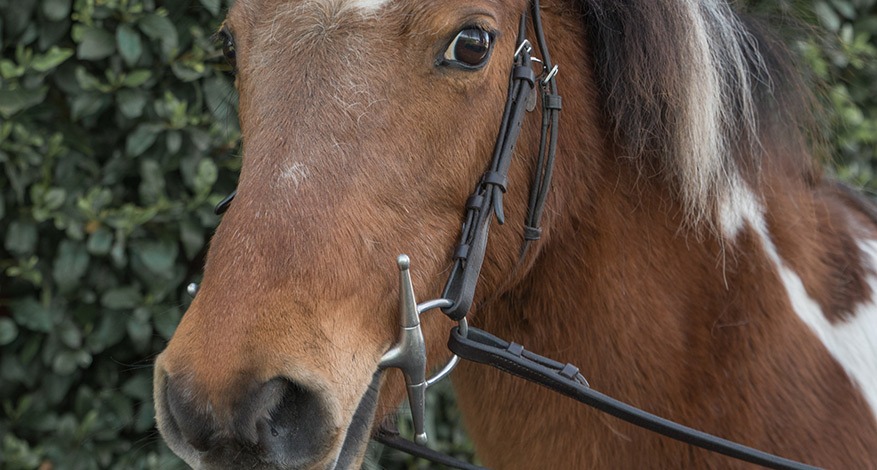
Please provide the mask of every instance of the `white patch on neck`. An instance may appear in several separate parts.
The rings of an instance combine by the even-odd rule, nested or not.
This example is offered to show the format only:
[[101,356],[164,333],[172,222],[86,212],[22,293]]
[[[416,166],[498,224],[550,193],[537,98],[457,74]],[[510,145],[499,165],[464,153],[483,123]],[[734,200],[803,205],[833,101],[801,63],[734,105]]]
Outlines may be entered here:
[[720,199],[719,211],[720,228],[727,240],[734,240],[745,225],[747,221],[753,221],[763,219],[761,205],[756,196],[739,176],[730,178],[729,183]]
[[290,165],[285,169],[284,169],[280,175],[281,179],[290,183],[293,189],[297,189],[300,185],[310,174],[308,167],[301,163],[295,162]]
[[[747,220],[761,239],[766,253],[777,268],[794,312],[809,328],[825,347],[832,357],[844,370],[855,386],[859,389],[877,421],[877,298],[859,305],[851,318],[840,323],[833,324],[826,318],[819,305],[808,293],[801,279],[780,257],[767,229],[762,207],[756,201],[753,206],[749,206],[738,213],[729,215],[729,225],[725,227],[726,232],[732,227],[731,222],[738,223],[737,232]],[[872,269],[877,269],[877,240],[869,240],[858,243],[862,253],[868,257]],[[873,296],[877,291],[877,273],[872,273],[867,280]],[[751,198],[743,202],[748,204],[756,200],[754,195],[750,192]]]

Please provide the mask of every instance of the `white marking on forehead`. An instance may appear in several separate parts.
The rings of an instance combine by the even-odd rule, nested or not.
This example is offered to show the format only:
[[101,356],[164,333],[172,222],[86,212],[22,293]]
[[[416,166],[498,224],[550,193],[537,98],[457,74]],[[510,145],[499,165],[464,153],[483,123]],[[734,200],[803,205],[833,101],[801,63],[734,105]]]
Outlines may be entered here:
[[298,189],[300,185],[310,174],[308,167],[303,164],[296,162],[284,169],[280,175],[282,179],[289,182],[294,189]]
[[337,11],[342,11],[350,9],[354,9],[369,13],[377,11],[393,0],[312,0],[308,3],[313,4],[322,5],[333,8]]
[[345,3],[351,7],[368,11],[375,11],[379,9],[392,0],[349,0]]
[[[833,324],[826,318],[819,304],[809,295],[801,279],[780,257],[767,229],[762,207],[756,203],[756,217],[743,215],[751,225],[761,239],[766,254],[776,266],[794,312],[816,336],[836,362],[841,366],[856,388],[860,390],[874,417],[877,422],[877,299],[874,298],[858,306],[850,319],[839,323]],[[872,269],[877,268],[877,240],[867,240],[859,243],[862,254],[866,256]],[[872,272],[867,281],[873,295],[877,290],[877,276]]]

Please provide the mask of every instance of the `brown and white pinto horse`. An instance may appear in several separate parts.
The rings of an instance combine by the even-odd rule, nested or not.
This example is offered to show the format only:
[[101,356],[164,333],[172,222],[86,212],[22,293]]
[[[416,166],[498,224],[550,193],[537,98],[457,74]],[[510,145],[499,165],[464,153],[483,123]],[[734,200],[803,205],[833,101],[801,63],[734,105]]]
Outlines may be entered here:
[[[554,183],[546,208],[543,237],[519,260],[527,193],[540,133],[538,118],[525,120],[506,194],[506,225],[494,226],[470,322],[538,353],[577,364],[596,389],[664,417],[771,453],[829,468],[877,467],[877,231],[874,209],[865,200],[821,175],[807,146],[808,99],[780,47],[722,0],[543,0],[542,13],[564,100]],[[404,395],[398,372],[376,375],[378,363],[398,334],[396,255],[409,254],[418,298],[436,298],[448,273],[466,198],[488,163],[502,113],[524,0],[237,0],[221,32],[228,56],[236,61],[244,156],[237,197],[213,238],[200,291],[156,365],[155,394],[158,426],[171,448],[195,468],[350,468],[360,465],[372,423],[393,411]],[[451,376],[480,459],[493,468],[697,468],[745,465],[644,431],[522,380],[466,363]],[[449,357],[445,344],[452,321],[432,312],[422,320],[432,360],[438,365]],[[380,404],[371,407],[379,383]]]

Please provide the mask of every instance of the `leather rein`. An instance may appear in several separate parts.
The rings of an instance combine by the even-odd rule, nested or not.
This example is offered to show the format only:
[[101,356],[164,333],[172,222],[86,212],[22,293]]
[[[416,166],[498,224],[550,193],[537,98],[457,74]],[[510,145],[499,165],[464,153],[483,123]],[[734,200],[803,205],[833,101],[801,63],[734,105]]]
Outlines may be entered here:
[[[468,470],[484,468],[441,453],[425,446],[427,439],[424,427],[425,393],[430,386],[447,376],[461,359],[483,364],[538,384],[635,425],[688,444],[744,461],[775,469],[813,469],[817,468],[764,452],[675,423],[609,397],[591,388],[576,366],[555,361],[526,350],[522,345],[505,341],[467,324],[466,315],[471,307],[485,254],[491,220],[495,216],[499,224],[504,224],[503,196],[514,151],[525,115],[536,108],[538,91],[541,103],[542,127],[535,174],[532,181],[521,254],[522,260],[530,243],[541,236],[540,220],[551,180],[557,144],[558,119],[562,104],[556,85],[557,66],[552,64],[543,31],[539,0],[531,0],[529,10],[522,15],[506,105],[491,163],[466,202],[466,211],[459,244],[453,254],[454,264],[441,298],[417,304],[409,272],[410,260],[404,255],[399,256],[401,331],[398,341],[382,358],[378,369],[399,368],[405,377],[414,428],[415,441],[409,441],[385,425],[377,426],[371,438],[389,447],[453,468]],[[426,379],[426,349],[419,316],[432,309],[439,309],[460,325],[451,330],[447,346],[456,355],[436,376]],[[541,60],[532,56],[534,46],[526,39],[528,16],[532,25]],[[236,194],[232,193],[216,206],[216,214],[224,213]],[[189,285],[189,292],[194,295],[198,286]],[[539,64],[541,71],[537,76],[533,64]]]

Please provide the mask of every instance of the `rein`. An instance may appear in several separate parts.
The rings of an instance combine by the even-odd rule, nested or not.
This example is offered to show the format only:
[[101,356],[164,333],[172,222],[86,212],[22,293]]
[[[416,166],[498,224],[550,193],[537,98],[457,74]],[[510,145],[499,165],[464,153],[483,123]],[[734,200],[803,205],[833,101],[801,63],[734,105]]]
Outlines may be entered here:
[[[561,100],[556,83],[557,66],[552,64],[543,31],[539,0],[532,0],[528,9],[541,59],[532,57],[533,47],[526,38],[528,16],[525,11],[520,21],[517,44],[504,113],[489,169],[484,173],[466,203],[466,211],[460,241],[453,254],[454,264],[441,298],[417,304],[409,272],[410,261],[406,255],[399,256],[401,329],[398,341],[381,359],[378,369],[399,368],[405,377],[415,434],[415,442],[404,439],[397,431],[382,424],[375,429],[371,438],[387,446],[433,462],[464,470],[484,469],[426,447],[427,437],[424,427],[425,391],[432,385],[448,375],[461,359],[483,364],[538,384],[635,425],[688,444],[744,461],[776,469],[813,469],[817,468],[764,452],[675,423],[614,399],[590,388],[588,382],[574,365],[561,363],[526,350],[522,345],[505,341],[467,324],[466,315],[471,307],[485,254],[491,219],[495,216],[500,224],[504,224],[503,196],[506,191],[508,172],[524,118],[537,104],[537,85],[541,95],[542,127],[535,174],[532,181],[520,257],[523,258],[530,243],[541,236],[540,222],[551,180],[557,144],[558,124]],[[456,355],[433,378],[426,379],[426,347],[420,324],[420,315],[432,309],[440,309],[460,325],[451,330],[447,346]],[[236,196],[234,191],[216,206],[215,213],[223,214]],[[534,63],[542,66],[538,77],[533,69]],[[198,285],[191,284],[188,291],[194,296]]]

